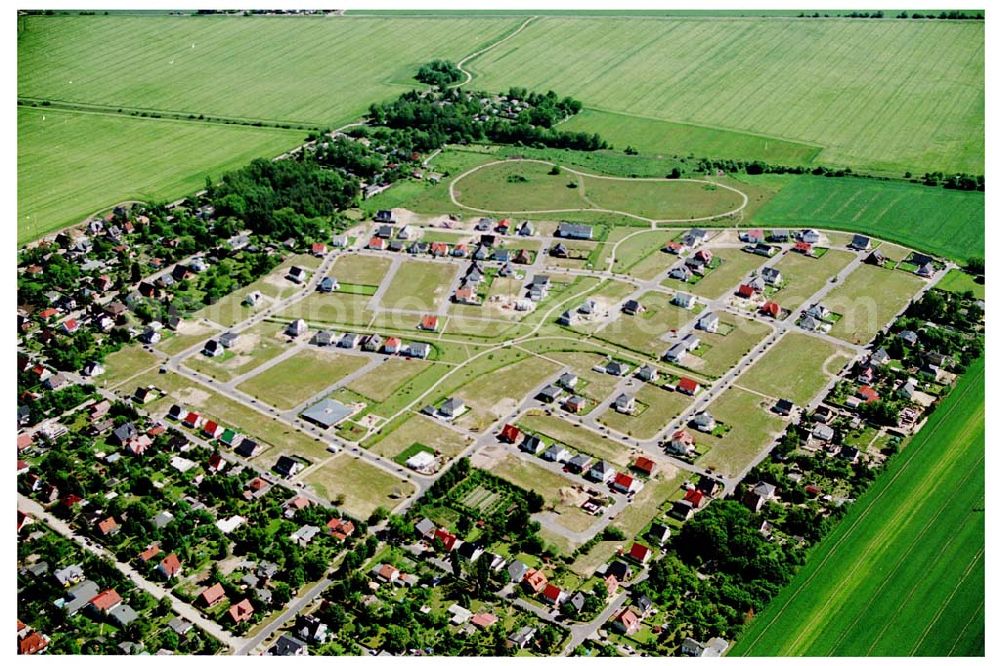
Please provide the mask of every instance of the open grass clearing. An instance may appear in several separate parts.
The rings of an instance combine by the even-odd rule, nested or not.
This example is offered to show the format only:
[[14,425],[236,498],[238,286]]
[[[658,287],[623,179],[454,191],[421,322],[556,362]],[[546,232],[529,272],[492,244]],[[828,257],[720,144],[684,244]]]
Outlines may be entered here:
[[640,439],[647,439],[655,435],[690,404],[690,397],[678,392],[664,389],[647,383],[639,382],[640,388],[634,391],[637,413],[633,415],[621,414],[609,406],[598,418],[599,422],[623,434]]
[[387,357],[383,362],[362,376],[355,379],[346,387],[376,402],[380,402],[389,399],[399,387],[412,379],[431,366],[429,362],[398,357]]
[[191,320],[182,320],[175,332],[164,331],[161,341],[153,347],[165,354],[174,355],[202,342],[219,333],[217,329],[202,322]]
[[365,327],[372,319],[373,313],[368,307],[371,301],[370,296],[336,292],[326,294],[315,292],[294,303],[277,313],[279,317],[289,320],[303,318],[311,327],[326,328],[332,325],[348,325],[356,327]]
[[449,288],[459,269],[455,264],[435,263],[420,261],[409,261],[401,264],[384,293],[380,303],[380,307],[433,312],[437,310],[438,306],[450,297]]
[[[737,656],[781,655],[894,656],[983,656],[985,646],[983,556],[985,525],[985,475],[983,465],[985,435],[984,362],[978,361],[920,431],[840,521],[809,554],[806,565],[750,625],[732,651]],[[947,501],[959,487],[966,500],[959,508]]]
[[709,299],[715,299],[729,292],[735,292],[742,279],[752,271],[759,268],[767,259],[738,249],[724,248],[713,252],[715,258],[721,260],[721,265],[707,272],[707,274],[693,285],[687,285],[677,280],[670,278],[663,282],[665,286],[676,289],[688,291],[696,295]]
[[518,420],[518,424],[532,431],[543,434],[565,446],[619,466],[626,466],[638,449],[630,447],[609,439],[592,430],[569,422],[555,416],[550,416],[534,410],[526,413]]
[[648,292],[638,300],[645,307],[645,311],[634,315],[619,313],[617,318],[595,333],[595,337],[642,354],[659,357],[672,343],[663,337],[675,332],[693,319],[694,313],[671,303],[672,296],[659,292]]
[[264,321],[242,332],[234,346],[221,356],[214,358],[207,357],[200,353],[192,355],[184,360],[184,365],[219,381],[228,382],[234,378],[247,373],[276,357],[288,350],[288,338],[283,333],[285,326],[279,323]]
[[464,386],[457,394],[466,404],[470,411],[458,418],[457,423],[474,431],[483,431],[496,421],[512,414],[523,398],[529,397],[537,386],[559,369],[558,365],[538,357],[530,357],[476,378]]
[[833,277],[846,267],[857,256],[850,252],[831,249],[820,257],[809,257],[797,252],[789,252],[773,266],[782,273],[783,279],[782,287],[773,297],[784,309],[794,310],[804,303]]
[[306,348],[238,385],[238,389],[280,409],[290,409],[312,398],[318,398],[321,391],[369,364],[370,357]]
[[893,320],[925,283],[922,279],[901,270],[887,270],[865,264],[858,267],[838,286],[829,293],[822,303],[829,309],[843,316],[830,328],[830,335],[856,344],[866,344],[881,330]]
[[453,458],[471,444],[470,440],[453,430],[440,424],[433,419],[415,413],[390,433],[377,441],[371,448],[372,452],[384,457],[393,458],[415,443],[423,444],[447,458]]
[[682,479],[677,468],[667,465],[660,465],[656,478],[645,481],[644,487],[635,497],[630,505],[618,516],[614,520],[612,524],[624,531],[627,536],[634,538],[643,532],[646,526],[661,513],[661,509],[666,501],[680,488]]
[[719,421],[731,427],[721,438],[692,430],[697,445],[711,447],[709,451],[696,462],[701,466],[712,468],[727,476],[733,476],[742,472],[781,432],[785,426],[784,421],[769,412],[770,402],[756,394],[731,386],[709,404],[708,411]]
[[391,262],[390,258],[367,255],[349,254],[344,254],[337,257],[330,269],[328,274],[336,278],[339,282],[349,284],[378,286],[389,269]]
[[787,398],[800,407],[806,405],[853,356],[851,352],[822,338],[795,332],[786,334],[775,344],[747,371],[736,381],[739,385],[775,398]]
[[767,336],[772,330],[771,326],[762,322],[741,317],[725,311],[717,312],[720,323],[720,328],[729,331],[725,334],[695,331],[701,342],[701,347],[698,351],[698,355],[687,354],[682,365],[706,376],[719,377],[739,362],[745,354]]
[[321,496],[335,502],[343,495],[342,509],[350,515],[362,520],[367,519],[376,508],[383,506],[390,510],[415,491],[413,484],[382,470],[372,464],[341,452],[317,468],[308,470],[299,479]]
[[686,220],[724,214],[737,209],[742,203],[742,197],[737,193],[711,183],[684,181],[614,180],[584,176],[583,185],[586,189],[586,197],[595,207],[626,212],[653,219],[664,220]]
[[109,355],[104,360],[105,371],[104,375],[98,377],[95,382],[99,385],[112,388],[124,381],[139,373],[143,373],[160,364],[159,358],[139,345],[128,345]]
[[936,288],[946,291],[961,293],[967,291],[971,291],[975,297],[981,299],[985,298],[985,284],[973,276],[959,269],[952,269],[937,283]]

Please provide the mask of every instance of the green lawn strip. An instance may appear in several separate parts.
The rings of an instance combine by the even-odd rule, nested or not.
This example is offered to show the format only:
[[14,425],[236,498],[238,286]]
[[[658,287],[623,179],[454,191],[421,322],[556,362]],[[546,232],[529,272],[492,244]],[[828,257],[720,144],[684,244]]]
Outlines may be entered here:
[[959,269],[952,269],[936,284],[936,288],[946,291],[961,293],[968,291],[972,291],[975,296],[980,299],[985,298],[985,284],[979,281],[973,276]]
[[369,361],[368,357],[342,354],[307,348],[245,381],[237,386],[238,389],[280,409],[289,409],[319,395],[324,389],[366,365]]

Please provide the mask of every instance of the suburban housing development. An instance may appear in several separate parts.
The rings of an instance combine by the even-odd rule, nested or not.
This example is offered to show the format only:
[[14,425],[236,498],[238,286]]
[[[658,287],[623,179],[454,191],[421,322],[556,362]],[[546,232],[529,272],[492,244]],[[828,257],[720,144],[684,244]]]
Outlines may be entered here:
[[[43,231],[19,228],[17,316],[17,654],[487,656],[984,655],[984,382],[985,314],[982,162],[914,154],[886,139],[882,159],[847,136],[787,136],[705,119],[704,126],[605,111],[598,92],[565,75],[568,97],[516,64],[524,82],[499,75],[512,44],[537,47],[534,30],[647,29],[816,29],[930,31],[944,50],[963,37],[983,40],[981,12],[792,14],[784,17],[649,17],[516,15],[404,18],[346,10],[127,17],[26,12],[19,19],[19,139],[22,113],[141,124],[151,111],[180,138],[187,129],[283,133],[298,138],[275,152],[252,152],[165,196],[117,197]],[[30,66],[89,29],[177,30],[183,42],[170,66],[240,30],[366,34],[409,21],[480,34],[450,60],[427,53],[394,68],[392,89],[358,87],[350,123],[284,121],[315,113],[303,99],[301,115],[264,96],[258,113],[205,101],[206,114],[180,112],[187,82],[196,101],[216,79],[162,79],[178,98],[146,100],[138,91],[118,110],[88,78],[80,97],[56,94],[71,66]],[[956,104],[982,122],[983,68],[965,74],[980,96]],[[18,163],[36,158],[38,135],[25,136]],[[32,215],[60,215],[18,200]]]

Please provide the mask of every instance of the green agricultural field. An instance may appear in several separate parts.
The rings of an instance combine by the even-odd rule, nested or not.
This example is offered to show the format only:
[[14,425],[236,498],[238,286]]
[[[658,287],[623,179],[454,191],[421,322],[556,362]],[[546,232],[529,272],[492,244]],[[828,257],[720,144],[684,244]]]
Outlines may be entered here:
[[307,471],[300,479],[319,495],[333,501],[342,495],[344,500],[342,507],[348,514],[365,521],[377,507],[383,506],[390,510],[416,490],[412,484],[369,463],[344,453],[340,453],[317,468]]
[[381,307],[388,309],[399,309],[423,311],[435,311],[440,303],[450,297],[449,288],[457,272],[457,268],[455,264],[435,263],[420,261],[407,261],[400,265],[384,293],[380,303]]
[[[824,147],[815,161],[890,171],[897,176],[907,169],[920,173],[930,170],[984,172],[984,27],[981,21],[894,21],[692,18],[680,20],[544,17],[531,22],[519,35],[467,64],[475,76],[473,86],[500,90],[514,84],[542,90],[552,89],[581,99],[589,108],[747,132]],[[644,130],[652,142],[630,141],[641,151],[657,151],[662,143],[656,131]],[[739,138],[734,149],[745,153],[748,139]],[[723,150],[727,136],[715,150]]]
[[822,338],[801,333],[792,332],[786,334],[772,347],[737,381],[741,387],[775,398],[787,398],[799,406],[803,406],[819,392],[831,377],[841,370],[851,357],[850,352]]
[[86,216],[125,200],[161,201],[184,196],[202,188],[206,178],[245,164],[254,158],[275,156],[304,140],[304,132],[230,125],[220,125],[38,108],[19,107],[17,112],[18,136],[18,244],[25,243],[66,226],[82,222]]
[[597,132],[617,149],[622,150],[628,146],[637,147],[643,155],[666,156],[686,156],[692,153],[697,156],[751,160],[758,159],[777,164],[809,164],[820,152],[822,147],[743,132],[730,131],[693,124],[671,122],[637,115],[595,110],[587,108],[559,126],[566,131]]
[[709,299],[715,299],[729,292],[735,292],[741,280],[753,270],[757,269],[765,262],[766,258],[736,249],[721,249],[714,252],[714,257],[722,260],[722,264],[709,272],[695,284],[687,285],[669,277],[663,284],[667,287],[688,291],[698,296]]
[[361,285],[378,286],[391,265],[391,260],[386,257],[363,255],[346,254],[337,257],[328,273],[342,283]]
[[[984,362],[975,362],[947,399],[939,406],[926,425],[811,553],[804,568],[752,623],[730,653],[737,656],[983,656],[985,641],[984,598],[985,473],[983,465],[985,437]],[[959,488],[962,502],[951,501]]]
[[458,60],[520,25],[521,19],[456,17],[437,20],[414,18],[349,18],[185,17],[135,16],[21,17],[18,23],[18,95],[30,97],[241,118],[336,126],[360,118],[371,103],[393,98],[406,88],[419,86],[412,78],[420,64],[437,57]]
[[315,350],[307,348],[237,385],[239,390],[280,409],[290,409],[314,398],[326,388],[370,363],[370,357]]
[[647,181],[602,178],[587,176],[582,178],[586,199],[596,207],[627,212],[644,217],[660,220],[682,221],[724,214],[739,209],[744,199],[737,193],[712,183],[687,181],[671,181],[667,180]]
[[856,231],[962,261],[972,256],[983,256],[985,244],[984,211],[984,194],[980,192],[964,192],[898,182],[890,182],[853,178],[834,178],[803,176],[794,178],[755,215],[754,222],[762,226],[781,227],[817,227]]
[[740,361],[747,352],[761,341],[773,329],[768,324],[734,315],[728,312],[723,311],[718,313],[721,328],[728,329],[728,334],[712,333],[701,331],[694,331],[701,341],[701,348],[694,354],[686,355],[683,365],[699,373],[713,377],[719,377]]
[[423,444],[449,458],[455,457],[472,443],[467,439],[455,431],[442,425],[431,418],[414,414],[389,434],[377,441],[371,448],[372,452],[387,458],[394,458],[413,444]]
[[808,257],[800,253],[789,252],[773,266],[782,272],[783,284],[780,290],[772,296],[784,309],[795,310],[826,284],[827,281],[852,262],[856,255],[850,252],[831,249],[819,257]]
[[922,279],[901,270],[888,270],[863,263],[824,299],[823,304],[833,312],[843,316],[830,328],[830,335],[857,344],[866,344],[903,309],[924,283]]
[[653,437],[672,419],[688,407],[691,401],[687,395],[674,391],[669,391],[651,384],[644,384],[634,393],[637,404],[637,414],[631,415],[621,414],[610,407],[598,417],[599,422],[621,433],[640,439],[647,439]]
[[691,429],[699,450],[703,448],[710,449],[697,462],[701,466],[714,468],[721,473],[730,476],[741,474],[753,461],[784,429],[786,423],[768,411],[772,402],[756,394],[731,386],[709,405],[709,410],[716,420],[728,426],[729,430],[720,438]]
[[968,291],[972,291],[975,296],[981,299],[985,297],[985,284],[979,281],[973,276],[959,269],[953,269],[943,278],[937,283],[936,288],[946,291],[961,293]]

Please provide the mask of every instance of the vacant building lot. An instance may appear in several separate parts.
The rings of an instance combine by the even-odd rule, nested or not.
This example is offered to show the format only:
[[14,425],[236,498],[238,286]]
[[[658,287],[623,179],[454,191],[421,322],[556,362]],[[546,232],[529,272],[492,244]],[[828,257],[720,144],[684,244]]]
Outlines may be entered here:
[[893,320],[925,283],[922,279],[901,270],[888,271],[868,264],[859,266],[840,286],[831,291],[823,304],[833,312],[842,316],[831,328],[830,335],[856,344],[866,344],[881,330]]
[[668,422],[681,413],[690,403],[690,398],[684,394],[649,384],[643,384],[634,394],[637,403],[635,415],[621,414],[609,406],[598,418],[599,422],[623,434],[640,439],[649,439],[666,426]]
[[379,305],[383,308],[393,308],[422,311],[436,311],[439,305],[450,297],[449,288],[457,274],[458,264],[435,263],[423,261],[407,261],[400,265],[383,295]]
[[349,383],[347,388],[376,402],[382,402],[389,398],[404,384],[432,366],[429,362],[397,357],[390,357],[382,360],[380,364],[372,371],[368,372]]
[[287,410],[318,396],[322,391],[351,374],[369,365],[373,367],[379,362],[373,357],[306,348],[287,359],[255,375],[237,386],[239,390],[280,409]]
[[741,473],[781,432],[786,425],[783,421],[769,412],[771,401],[737,387],[731,387],[710,404],[709,410],[718,422],[723,424],[729,429],[720,437],[690,429],[699,447],[709,448],[708,452],[697,461],[699,465],[716,470],[726,476]]
[[723,311],[717,313],[720,321],[719,332],[711,333],[704,331],[695,331],[701,342],[696,354],[687,354],[683,360],[683,366],[710,377],[718,377],[737,364],[744,355],[768,335],[774,329],[766,323],[742,317]]
[[200,353],[193,354],[184,360],[184,366],[223,382],[227,382],[254,369],[288,351],[287,338],[283,333],[285,326],[279,323],[265,321],[250,328],[240,334],[236,343],[221,356],[210,358]]
[[104,361],[105,369],[105,374],[99,377],[96,385],[113,388],[124,381],[138,374],[146,372],[160,363],[159,358],[139,345],[129,345],[107,356]]
[[828,280],[845,268],[858,255],[845,251],[831,249],[819,257],[809,257],[797,252],[789,252],[773,266],[782,273],[783,283],[780,290],[775,293],[773,297],[784,309],[795,310],[826,284]]
[[477,432],[485,430],[498,419],[506,416],[515,410],[522,397],[528,397],[549,377],[560,369],[557,364],[535,357],[531,357],[477,378],[465,385],[457,394],[466,404],[470,411],[457,419],[457,424]]
[[691,321],[694,316],[692,312],[671,303],[671,296],[660,292],[650,292],[640,298],[639,302],[645,307],[645,311],[634,315],[618,313],[617,318],[594,335],[600,339],[646,355],[658,357],[672,344],[664,338]]
[[601,435],[595,431],[569,422],[554,416],[549,416],[537,411],[530,411],[519,419],[518,424],[529,430],[543,435],[572,449],[620,466],[628,463],[632,455],[637,449],[631,448]]
[[373,317],[373,312],[368,307],[372,299],[368,296],[339,292],[325,294],[316,292],[311,294],[286,308],[279,313],[280,317],[289,321],[299,318],[305,319],[312,326],[327,326],[333,324],[344,324],[360,327],[367,326]]
[[321,496],[335,503],[343,501],[340,505],[348,514],[364,521],[378,507],[383,506],[390,510],[416,490],[413,484],[362,460],[345,453],[339,453],[321,465],[308,470],[299,479]]
[[791,332],[785,335],[758,360],[737,382],[740,386],[776,399],[787,398],[799,406],[805,406],[852,357],[852,353],[824,339],[800,333]]
[[677,280],[668,278],[663,284],[667,287],[688,291],[698,296],[709,299],[715,299],[731,291],[734,292],[743,278],[766,261],[766,258],[733,248],[725,248],[714,251],[714,257],[721,260],[721,265],[711,270],[702,278],[692,285],[687,285]]
[[330,276],[334,277],[341,283],[351,285],[359,285],[378,286],[388,270],[391,263],[390,258],[369,255],[345,254],[338,257],[334,262],[329,272]]
[[387,435],[378,440],[371,448],[372,452],[387,458],[394,458],[414,444],[423,444],[447,458],[451,458],[457,455],[472,443],[470,439],[428,417],[417,414],[409,418]]

